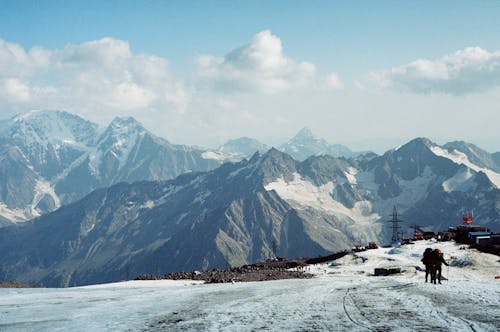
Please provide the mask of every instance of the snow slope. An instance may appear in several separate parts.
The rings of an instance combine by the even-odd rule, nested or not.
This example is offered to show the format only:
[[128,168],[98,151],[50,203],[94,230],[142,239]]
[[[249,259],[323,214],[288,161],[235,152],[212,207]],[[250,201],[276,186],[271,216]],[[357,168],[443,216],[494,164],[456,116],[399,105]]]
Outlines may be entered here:
[[498,188],[500,188],[500,174],[490,169],[481,167],[471,162],[465,154],[457,150],[450,152],[438,146],[430,147],[431,151],[435,154],[449,159],[457,164],[462,164],[477,172],[481,172],[485,173],[491,182]]
[[360,201],[355,203],[353,208],[349,209],[339,202],[333,199],[332,194],[334,186],[332,181],[320,186],[316,186],[310,182],[303,179],[300,174],[294,172],[292,181],[286,182],[281,177],[274,182],[268,184],[264,187],[268,191],[275,190],[281,198],[288,202],[294,207],[298,209],[311,208],[329,213],[340,215],[359,222],[375,222],[380,216],[371,212],[371,203],[367,201]]
[[[112,284],[62,289],[0,289],[0,330],[5,331],[127,331],[164,330],[207,331],[384,331],[498,331],[500,327],[500,283],[493,277],[500,274],[499,257],[467,249],[463,250],[452,243],[441,243],[422,241],[416,244],[397,248],[383,248],[350,255],[333,263],[313,266],[310,271],[318,275],[312,279],[203,285],[190,281],[132,281]],[[449,278],[441,286],[424,283],[420,255],[427,246],[441,248],[453,265],[448,272],[445,266],[444,275]],[[403,274],[384,277],[371,277],[374,267],[399,266],[405,270]]]

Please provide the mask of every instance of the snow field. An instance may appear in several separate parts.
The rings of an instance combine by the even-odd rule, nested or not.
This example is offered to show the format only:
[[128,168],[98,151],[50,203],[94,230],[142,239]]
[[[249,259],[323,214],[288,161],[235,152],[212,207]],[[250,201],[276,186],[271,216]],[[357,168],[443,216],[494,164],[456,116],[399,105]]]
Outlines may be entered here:
[[[382,248],[349,255],[331,263],[311,266],[309,271],[318,275],[312,279],[284,280],[276,281],[201,285],[192,281],[136,281],[63,289],[0,289],[0,331],[158,331],[371,331],[498,331],[500,327],[500,283],[493,277],[499,273],[499,257],[463,248],[451,242],[420,241],[415,244],[396,248]],[[427,246],[441,248],[448,260],[467,259],[472,265],[450,267],[450,278],[441,285],[425,284],[423,272],[417,269],[421,254]],[[405,273],[384,277],[371,276],[374,268],[388,265],[404,267]]]
[[438,146],[432,146],[430,148],[432,152],[438,156],[444,157],[449,159],[457,164],[462,164],[473,170],[477,172],[481,172],[485,173],[491,182],[498,188],[500,188],[500,175],[492,170],[485,168],[480,167],[472,163],[465,154],[457,150],[453,150],[451,153],[442,148]]

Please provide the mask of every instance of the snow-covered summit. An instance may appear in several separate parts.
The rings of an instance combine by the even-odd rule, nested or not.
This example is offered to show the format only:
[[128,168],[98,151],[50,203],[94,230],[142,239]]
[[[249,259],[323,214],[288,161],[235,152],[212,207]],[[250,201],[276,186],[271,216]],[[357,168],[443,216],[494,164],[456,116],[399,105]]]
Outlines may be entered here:
[[327,154],[337,157],[351,157],[356,154],[348,148],[339,144],[330,144],[325,139],[316,137],[308,127],[304,127],[291,139],[287,142],[279,147],[280,150],[290,155],[298,160],[304,160],[311,156]]
[[469,155],[458,150],[450,147],[447,149],[440,147],[436,145],[430,148],[435,155],[446,158],[452,161],[457,164],[463,165],[476,172],[485,174],[491,182],[493,184],[498,188],[500,188],[500,173],[496,172],[489,168],[481,166],[485,164],[480,161],[476,159],[474,163],[469,159]]
[[[170,179],[184,172],[208,170],[220,165],[220,161],[206,160],[201,157],[202,151],[186,146],[171,144],[147,131],[138,121],[131,117],[117,117],[105,128],[100,128],[95,124],[76,115],[61,111],[36,110],[0,121],[0,151],[5,158],[0,159],[0,179],[6,184],[0,191],[0,221],[5,220],[16,221],[28,219],[50,211],[59,206],[58,202],[64,205],[82,197],[94,189],[111,185],[119,181],[128,181]],[[40,188],[45,188],[43,196]]]
[[267,151],[270,147],[266,144],[262,143],[255,139],[247,137],[243,137],[235,139],[229,140],[218,148],[218,152],[225,154],[238,156],[246,158],[250,158],[255,152],[263,153]]
[[455,150],[464,153],[470,161],[476,165],[484,168],[488,168],[497,172],[500,173],[500,162],[494,159],[494,154],[491,154],[475,145],[474,144],[462,141],[456,141],[447,143],[442,147],[451,152]]
[[97,125],[78,116],[73,114],[61,111],[56,111],[36,110],[13,117],[5,123],[2,132],[3,135],[7,135],[19,142],[23,143],[27,146],[35,144],[45,145],[52,144],[57,145],[64,144],[83,145],[88,144],[96,135]]
[[118,130],[126,128],[127,130],[131,130],[132,128],[138,130],[145,130],[142,124],[134,118],[132,117],[115,117],[112,121],[109,126],[109,128],[114,128],[112,129]]

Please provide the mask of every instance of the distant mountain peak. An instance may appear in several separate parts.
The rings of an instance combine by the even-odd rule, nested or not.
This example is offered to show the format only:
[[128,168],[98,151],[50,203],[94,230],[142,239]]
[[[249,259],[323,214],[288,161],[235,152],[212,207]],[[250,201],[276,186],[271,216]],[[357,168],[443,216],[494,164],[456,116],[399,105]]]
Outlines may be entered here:
[[134,118],[130,116],[126,116],[128,117],[115,117],[110,124],[110,127],[115,128],[121,128],[125,127],[132,128],[139,128],[144,129],[143,125],[138,121]]
[[273,147],[272,148],[268,150],[265,154],[262,155],[260,161],[262,166],[263,165],[270,165],[270,164],[280,166],[277,168],[280,168],[285,165],[290,164],[294,164],[297,162],[296,161],[293,157],[288,154],[281,151]]
[[18,121],[23,121],[40,118],[41,117],[49,117],[65,115],[69,116],[73,116],[75,115],[62,111],[56,110],[52,110],[34,109],[36,110],[31,110],[27,112],[19,114],[13,117],[13,120]]
[[431,146],[436,145],[434,142],[429,139],[425,137],[418,137],[409,142],[415,142],[421,144],[423,144],[427,146]]
[[265,153],[264,153],[262,157],[265,158],[272,158],[285,156],[289,156],[289,155],[279,150],[274,147],[272,147]]
[[78,115],[59,110],[47,110],[39,109],[37,110],[33,110],[23,113],[18,114],[11,119],[12,122],[17,123],[39,123],[40,121],[45,122],[51,122],[59,120],[73,120],[89,122]]
[[34,110],[17,115],[4,123],[2,130],[2,135],[7,135],[10,137],[15,137],[23,142],[27,145],[34,143],[45,145],[49,142],[58,144],[61,142],[69,143],[79,141],[88,141],[94,137],[97,125],[80,117],[80,116],[63,111],[55,110]]
[[329,154],[336,157],[352,157],[356,155],[355,153],[345,146],[338,144],[330,144],[325,139],[314,136],[310,128],[304,126],[291,140],[280,146],[280,150],[289,154],[294,158],[298,160],[304,160],[311,156],[323,155],[324,154]]
[[245,137],[239,137],[241,138],[232,139],[220,146],[217,150],[220,153],[226,155],[229,159],[233,158],[237,160],[239,159],[252,157],[255,152],[259,152],[262,153],[266,152],[269,148],[266,144],[262,143],[257,140],[253,138]]
[[315,137],[313,134],[313,133],[309,127],[305,126],[295,135],[293,139],[314,139]]
[[427,149],[431,147],[436,146],[436,143],[432,142],[430,139],[423,137],[420,137],[413,139],[396,149],[397,150],[401,151],[402,150],[414,150],[417,148],[423,148]]

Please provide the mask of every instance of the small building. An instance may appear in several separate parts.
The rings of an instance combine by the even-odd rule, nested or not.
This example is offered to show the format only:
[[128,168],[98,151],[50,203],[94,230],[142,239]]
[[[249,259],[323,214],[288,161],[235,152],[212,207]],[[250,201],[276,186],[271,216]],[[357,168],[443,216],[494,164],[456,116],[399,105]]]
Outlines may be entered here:
[[431,231],[427,231],[423,233],[423,238],[426,240],[434,238],[437,235],[433,232]]
[[[472,238],[468,235],[475,232],[486,232],[488,236],[490,233],[488,228],[480,226],[462,225],[455,228],[450,228],[449,231],[455,232],[455,241],[458,243],[471,243]],[[472,242],[473,243],[475,242],[475,238]]]
[[500,244],[500,234],[490,234],[492,235],[478,236],[476,238],[475,243],[478,245],[496,245]]
[[474,232],[469,232],[468,234],[468,238],[471,243],[476,243],[476,239],[479,237],[481,237],[490,236],[491,234],[490,232],[482,231],[476,231]]

